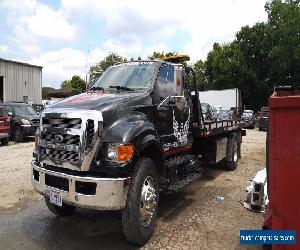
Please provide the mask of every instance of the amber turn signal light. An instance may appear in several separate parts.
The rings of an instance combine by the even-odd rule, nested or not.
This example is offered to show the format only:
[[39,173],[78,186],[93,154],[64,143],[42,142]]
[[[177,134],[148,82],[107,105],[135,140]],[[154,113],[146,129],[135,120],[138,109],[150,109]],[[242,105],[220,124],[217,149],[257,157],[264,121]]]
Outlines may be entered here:
[[133,144],[127,144],[123,145],[118,145],[118,159],[117,157],[118,162],[125,162],[130,160],[133,154],[134,148]]

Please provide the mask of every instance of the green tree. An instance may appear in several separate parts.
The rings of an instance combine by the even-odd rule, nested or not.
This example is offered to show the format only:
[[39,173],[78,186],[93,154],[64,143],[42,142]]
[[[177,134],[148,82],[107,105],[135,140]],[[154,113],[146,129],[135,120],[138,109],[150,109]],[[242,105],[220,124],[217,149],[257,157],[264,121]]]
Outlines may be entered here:
[[270,34],[270,40],[273,42],[269,52],[269,69],[268,76],[271,83],[275,85],[299,85],[300,79],[300,0],[290,0],[284,1],[274,0],[266,4],[266,10],[268,14],[268,26]]
[[148,57],[148,59],[160,59],[164,57],[174,56],[178,55],[178,53],[174,51],[172,52],[158,52],[154,51],[151,56],[150,54]]
[[73,87],[72,89],[72,84],[70,80],[64,80],[61,84],[61,88],[66,89],[71,89],[72,91]]
[[195,71],[196,75],[197,82],[198,88],[199,89],[205,89],[207,84],[205,72],[206,72],[206,64],[204,61],[200,60],[197,60],[192,66]]
[[115,53],[108,53],[110,54],[96,64],[90,67],[89,74],[90,72],[90,81],[91,83],[101,76],[104,71],[111,66],[115,65],[115,64],[127,61],[127,59],[122,57],[119,55]]
[[80,76],[76,75],[75,75],[70,79],[72,80],[64,80],[61,85],[61,88],[66,89],[70,89],[72,90],[74,94],[78,94],[84,92],[86,89],[86,83]]
[[207,87],[211,89],[222,89],[236,87],[242,90],[243,101],[247,108],[251,108],[257,110],[262,106],[267,105],[268,98],[272,93],[274,86],[283,85],[299,85],[300,79],[300,10],[299,1],[291,0],[284,1],[278,0],[274,0],[267,3],[265,8],[268,14],[268,20],[264,23],[257,23],[253,27],[245,26],[236,34],[235,40],[230,43],[221,45],[215,44],[207,57],[205,73],[208,84]]
[[269,65],[269,54],[271,43],[268,25],[267,23],[258,23],[251,28],[247,26],[244,27],[237,33],[236,38],[236,43],[238,44],[242,57],[242,69],[243,69],[240,80],[241,83],[240,88],[241,88],[245,106],[248,108],[251,108],[257,110],[262,106],[267,105],[267,100],[269,96],[273,90],[273,85],[269,81],[268,75]]

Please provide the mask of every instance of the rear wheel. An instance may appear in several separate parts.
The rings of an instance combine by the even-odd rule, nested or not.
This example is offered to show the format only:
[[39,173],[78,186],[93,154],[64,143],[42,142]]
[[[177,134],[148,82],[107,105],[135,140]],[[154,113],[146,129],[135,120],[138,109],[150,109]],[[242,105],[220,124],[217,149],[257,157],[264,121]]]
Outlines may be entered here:
[[149,240],[153,233],[156,219],[157,215],[158,201],[159,195],[157,177],[156,169],[155,165],[151,159],[147,158],[141,158],[138,162],[136,168],[136,172],[134,176],[133,181],[130,188],[128,192],[127,201],[126,207],[122,211],[122,221],[124,234],[128,241],[140,245],[144,244]]
[[19,142],[23,142],[24,138],[24,136],[20,128],[18,126],[15,130],[14,135],[14,141]]
[[9,141],[9,138],[3,138],[5,139],[1,139],[1,145],[6,146],[4,145],[8,145]]
[[61,207],[53,204],[51,203],[49,198],[45,198],[45,201],[48,208],[51,212],[57,216],[69,216],[73,215],[76,209],[76,207],[63,203]]
[[239,142],[237,133],[233,133],[232,136],[233,137],[228,138],[227,150],[227,154],[226,159],[225,168],[232,171],[236,169],[238,160],[239,158],[239,148],[240,144]]

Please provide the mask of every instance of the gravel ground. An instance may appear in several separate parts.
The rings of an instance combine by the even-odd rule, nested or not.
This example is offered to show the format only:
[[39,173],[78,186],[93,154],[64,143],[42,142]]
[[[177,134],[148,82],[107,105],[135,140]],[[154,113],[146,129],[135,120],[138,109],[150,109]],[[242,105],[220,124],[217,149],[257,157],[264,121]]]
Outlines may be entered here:
[[0,167],[1,171],[0,180],[0,211],[14,211],[20,209],[25,201],[35,200],[41,197],[34,191],[32,187],[30,178],[31,174],[30,164],[32,157],[32,153],[34,146],[34,142],[29,140],[25,142],[17,144],[17,143],[10,142],[8,146],[0,146]]
[[[262,214],[250,212],[238,202],[246,196],[244,189],[249,179],[253,178],[256,172],[265,166],[265,145],[266,133],[255,130],[247,130],[247,136],[243,138],[242,151],[242,158],[239,163],[236,171],[232,172],[213,167],[204,169],[205,175],[203,179],[192,184],[182,192],[170,195],[164,195],[160,197],[159,213],[155,233],[148,243],[142,248],[146,249],[260,249],[260,246],[239,246],[239,229],[260,229],[263,221]],[[103,248],[108,249],[133,248],[124,238],[118,216],[114,213],[93,211],[79,210],[74,216],[57,220],[47,209],[42,201],[34,201],[42,198],[33,191],[30,180],[30,163],[33,146],[32,142],[15,144],[0,148],[0,165],[2,173],[0,177],[0,244],[6,248],[45,249],[55,249],[59,248],[72,249],[78,249]],[[43,232],[32,235],[31,230],[35,227]],[[216,201],[216,195],[224,195],[224,201]],[[55,241],[49,240],[55,237]]]

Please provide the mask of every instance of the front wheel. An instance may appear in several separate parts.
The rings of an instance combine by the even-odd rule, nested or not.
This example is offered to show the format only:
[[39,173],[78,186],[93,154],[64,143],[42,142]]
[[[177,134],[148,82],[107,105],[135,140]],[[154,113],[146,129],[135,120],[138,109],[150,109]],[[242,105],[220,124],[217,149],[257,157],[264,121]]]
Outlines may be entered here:
[[1,139],[1,145],[5,146],[8,145],[9,141],[9,138],[3,138],[5,139]]
[[20,128],[18,126],[15,130],[14,135],[14,141],[17,142],[23,142],[24,138],[24,136]]
[[157,176],[156,168],[154,163],[151,159],[147,158],[141,158],[138,162],[136,167],[136,171],[134,175],[133,181],[127,195],[127,202],[126,206],[122,211],[122,221],[124,234],[128,241],[139,245],[143,245],[149,240],[153,233],[157,214],[159,194]]

